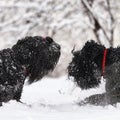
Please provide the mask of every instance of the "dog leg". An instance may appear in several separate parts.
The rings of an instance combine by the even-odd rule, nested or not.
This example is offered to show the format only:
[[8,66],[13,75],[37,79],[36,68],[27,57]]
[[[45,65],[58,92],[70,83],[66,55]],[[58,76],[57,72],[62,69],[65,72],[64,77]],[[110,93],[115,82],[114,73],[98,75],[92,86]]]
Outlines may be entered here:
[[20,86],[16,86],[17,91],[16,89],[16,91],[13,99],[14,99],[19,102],[20,101],[23,88],[23,85],[18,85]]
[[117,90],[114,90],[108,93],[108,92],[102,94],[98,94],[92,95],[91,96],[86,98],[82,101],[78,103],[80,106],[88,104],[96,105],[99,106],[97,105],[103,106],[111,104],[109,105],[116,105],[119,101],[120,103],[120,93],[117,91],[120,91],[120,90],[116,89]]
[[99,94],[91,95],[91,96],[86,98],[82,101],[78,103],[80,106],[87,105],[85,104],[90,104],[98,106],[98,105],[103,106],[110,104],[110,100],[108,95],[105,93],[101,94]]
[[105,80],[106,78],[106,84],[105,89],[106,87],[106,92],[108,93],[110,100],[111,103],[113,104],[119,102],[120,102],[120,62],[117,62],[111,65],[106,67]]
[[7,85],[6,86],[0,85],[0,102],[7,102],[13,98],[14,90],[13,86]]

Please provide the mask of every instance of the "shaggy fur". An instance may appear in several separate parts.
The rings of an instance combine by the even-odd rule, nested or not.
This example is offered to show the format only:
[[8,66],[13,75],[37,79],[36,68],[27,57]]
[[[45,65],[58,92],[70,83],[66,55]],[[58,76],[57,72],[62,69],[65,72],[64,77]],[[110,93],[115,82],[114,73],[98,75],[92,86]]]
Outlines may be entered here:
[[[86,89],[98,87],[101,82],[102,70],[102,64],[104,51],[105,47],[101,45],[99,45],[93,41],[89,41],[91,42],[87,42],[83,48],[79,51],[73,52],[73,58],[71,63],[69,64],[68,69],[68,75],[74,77],[74,80],[81,89]],[[99,94],[93,95],[80,102],[79,104],[82,105],[89,103],[89,104],[100,105],[116,104],[118,102],[120,102],[120,48],[112,48],[112,47],[107,50],[107,52],[106,63],[104,77],[106,81],[106,87],[105,85],[106,92],[102,94]]]
[[24,82],[27,76],[28,78],[28,82],[31,83],[35,81],[39,80],[46,75],[55,68],[55,66],[58,61],[60,54],[60,46],[52,40],[53,39],[49,37],[43,38],[39,36],[34,36],[36,37],[27,37],[18,41],[12,48],[13,49],[5,49],[1,51],[0,52],[0,102],[2,105],[2,102],[6,102],[13,99],[14,100],[20,101],[20,99],[24,83]]

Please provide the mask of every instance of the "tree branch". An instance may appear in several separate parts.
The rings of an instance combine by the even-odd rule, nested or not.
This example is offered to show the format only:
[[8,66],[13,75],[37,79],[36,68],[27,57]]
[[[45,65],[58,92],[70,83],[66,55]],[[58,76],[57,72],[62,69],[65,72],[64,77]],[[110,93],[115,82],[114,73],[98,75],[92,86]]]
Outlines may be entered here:
[[109,0],[106,0],[108,8],[108,12],[110,17],[110,42],[111,46],[113,46],[114,38],[113,33],[114,35],[114,29],[113,25],[115,21],[113,15],[111,11],[110,2]]
[[100,39],[98,33],[100,29],[102,30],[104,35],[105,35],[107,41],[108,40],[110,43],[109,38],[106,32],[102,26],[99,22],[98,18],[96,17],[92,9],[91,8],[91,7],[87,1],[88,0],[81,0],[82,3],[85,8],[88,12],[88,16],[91,21],[91,16],[94,21],[94,27],[93,31],[99,43],[102,44]]

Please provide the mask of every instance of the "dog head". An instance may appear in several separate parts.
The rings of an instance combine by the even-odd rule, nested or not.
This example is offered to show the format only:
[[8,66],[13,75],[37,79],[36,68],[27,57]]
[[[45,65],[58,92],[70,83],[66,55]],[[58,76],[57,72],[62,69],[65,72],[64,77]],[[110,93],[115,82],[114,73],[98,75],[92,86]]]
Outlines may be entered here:
[[53,39],[49,37],[44,38],[39,36],[34,36],[36,37],[27,37],[18,41],[17,44],[12,47],[12,48],[14,52],[17,60],[24,68],[25,66],[26,71],[27,71],[26,75],[29,76],[29,83],[31,83],[40,79],[50,71],[52,71],[55,67],[59,59],[60,55],[60,45],[53,41]]
[[[93,41],[89,41],[91,42],[87,42],[83,48],[79,51],[77,51],[73,52],[73,58],[71,63],[69,64],[68,69],[68,75],[73,77],[74,79],[74,80],[80,88],[85,89],[96,87],[99,85],[101,77],[101,70],[100,66],[101,66],[103,65],[99,65],[99,62],[96,61],[100,61],[100,64],[102,63],[102,53],[103,55],[102,51],[104,50],[104,46],[99,45]],[[101,58],[97,60],[98,56],[100,56]]]

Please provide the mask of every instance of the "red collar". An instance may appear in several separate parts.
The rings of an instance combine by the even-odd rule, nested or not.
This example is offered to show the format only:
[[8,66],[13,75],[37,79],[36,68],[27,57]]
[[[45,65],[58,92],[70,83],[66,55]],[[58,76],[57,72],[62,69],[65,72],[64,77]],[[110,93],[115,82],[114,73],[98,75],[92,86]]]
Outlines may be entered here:
[[104,49],[104,51],[102,63],[102,76],[104,76],[105,68],[106,64],[106,60],[107,54],[108,49]]

